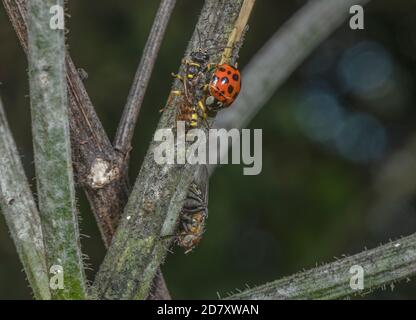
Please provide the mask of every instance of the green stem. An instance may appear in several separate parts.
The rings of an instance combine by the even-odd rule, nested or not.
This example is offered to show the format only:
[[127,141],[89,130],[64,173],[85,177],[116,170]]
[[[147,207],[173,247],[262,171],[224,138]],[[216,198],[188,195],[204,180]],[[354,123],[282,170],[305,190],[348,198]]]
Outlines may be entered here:
[[[251,289],[231,296],[227,299],[335,299],[344,298],[360,294],[366,294],[377,288],[389,285],[393,287],[394,283],[404,279],[408,279],[416,274],[416,234],[401,239],[355,255],[341,259],[332,263],[325,265]],[[363,289],[349,285],[352,279],[353,284],[357,284],[352,277],[359,275],[357,269],[352,266],[358,266],[363,268]]]
[[[35,164],[40,213],[46,253],[47,267],[60,266],[63,272],[63,289],[60,285],[56,290],[51,290],[52,298],[57,299],[84,299],[86,295],[85,278],[81,255],[71,156],[65,73],[65,43],[64,30],[50,28],[50,21],[54,14],[49,13],[52,7],[58,5],[63,9],[63,0],[30,0],[28,4],[28,42],[30,91]],[[59,276],[56,284],[59,285]]]
[[1,210],[4,215],[13,240],[27,276],[30,285],[36,299],[50,299],[49,282],[46,269],[45,253],[40,220],[39,213],[36,207],[17,149],[8,125],[1,100],[0,101],[0,204]]

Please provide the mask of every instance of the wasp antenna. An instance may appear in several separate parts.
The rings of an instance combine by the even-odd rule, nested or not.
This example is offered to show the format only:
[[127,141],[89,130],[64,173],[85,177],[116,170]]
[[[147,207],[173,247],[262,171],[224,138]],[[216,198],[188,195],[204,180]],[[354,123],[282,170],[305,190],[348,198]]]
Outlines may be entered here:
[[232,49],[233,47],[228,46],[224,46],[220,47],[222,46],[218,46],[216,47],[211,47],[207,49],[206,50],[208,51],[216,49],[217,50]]

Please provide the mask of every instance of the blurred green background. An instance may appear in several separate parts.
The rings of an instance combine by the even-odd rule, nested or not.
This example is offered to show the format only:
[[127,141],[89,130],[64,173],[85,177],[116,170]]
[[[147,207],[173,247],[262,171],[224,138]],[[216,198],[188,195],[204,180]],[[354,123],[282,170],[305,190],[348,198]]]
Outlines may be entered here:
[[[218,298],[235,289],[262,284],[347,254],[352,254],[416,231],[416,217],[412,169],[416,169],[413,153],[403,152],[416,131],[415,119],[416,51],[416,4],[413,0],[401,1],[377,0],[365,7],[365,31],[352,31],[347,21],[305,61],[259,113],[249,127],[263,129],[263,172],[257,176],[242,176],[242,166],[230,165],[219,168],[211,180],[210,187],[208,229],[200,246],[192,254],[184,255],[182,250],[175,247],[162,268],[173,298]],[[71,0],[69,4],[68,46],[75,63],[89,74],[86,87],[109,136],[113,137],[159,1],[91,1]],[[178,0],[145,99],[135,136],[132,154],[131,178],[136,176],[167,97],[172,80],[170,73],[177,70],[188,40],[193,31],[203,1]],[[33,180],[34,173],[32,152],[26,59],[2,7],[0,8],[0,93],[28,175]],[[307,1],[269,1],[257,1],[250,23],[250,29],[240,55],[241,70],[267,39]],[[3,218],[0,217],[0,299],[23,299],[32,297]],[[94,219],[83,194],[79,192],[83,252],[88,256],[88,275],[91,281],[105,253]],[[377,291],[366,298],[414,298],[416,286],[413,282],[397,285],[395,290]],[[385,175],[385,164],[399,152],[408,157],[409,174],[395,175],[394,167]]]

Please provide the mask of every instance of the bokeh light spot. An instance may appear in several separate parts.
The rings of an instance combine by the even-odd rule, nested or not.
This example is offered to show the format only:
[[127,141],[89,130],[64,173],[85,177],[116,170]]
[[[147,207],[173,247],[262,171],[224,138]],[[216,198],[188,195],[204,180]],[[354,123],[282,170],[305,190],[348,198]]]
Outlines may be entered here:
[[330,141],[334,137],[338,130],[338,128],[343,121],[344,117],[344,112],[336,98],[330,91],[319,89],[309,89],[303,97],[295,110],[295,115],[297,123],[305,134],[312,139],[318,142],[323,143]]
[[351,92],[358,96],[364,97],[369,94],[374,94],[374,91],[380,90],[390,78],[393,73],[393,63],[389,54],[382,46],[374,42],[363,41],[349,49],[343,54],[338,66],[338,76],[343,87],[347,92]]
[[386,147],[386,133],[384,128],[378,120],[368,114],[362,113],[356,113],[349,116],[339,130],[335,140],[335,146],[339,153],[346,158],[355,162],[366,163],[373,161],[380,160],[384,155]]

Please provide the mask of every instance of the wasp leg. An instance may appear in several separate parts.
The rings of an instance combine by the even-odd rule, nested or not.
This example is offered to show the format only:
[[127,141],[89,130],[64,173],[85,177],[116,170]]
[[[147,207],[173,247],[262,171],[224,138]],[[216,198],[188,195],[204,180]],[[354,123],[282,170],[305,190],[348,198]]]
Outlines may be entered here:
[[195,113],[192,113],[191,118],[189,125],[192,128],[194,128],[198,126],[198,118],[199,118],[197,113],[193,112]]
[[209,63],[207,66],[207,70],[210,71],[218,66],[218,63]]
[[179,80],[183,81],[183,77],[181,75],[173,73],[171,73],[172,77],[179,79]]
[[187,224],[184,222],[182,223],[182,227],[186,234],[189,234],[190,232],[190,231]]
[[198,106],[201,110],[202,111],[202,115],[203,121],[205,125],[208,129],[210,129],[210,125],[207,118],[207,114],[206,107],[202,100],[201,100],[199,101],[198,102]]
[[182,58],[181,63],[187,65],[187,64],[191,64],[194,62],[192,61],[187,59],[183,59]]
[[176,235],[162,235],[164,236],[160,236],[159,239],[162,240],[168,239],[171,238],[175,238],[178,236]]
[[202,88],[203,91],[205,92],[209,92],[209,89],[210,85],[209,84],[205,84]]
[[[178,235],[163,235],[165,236],[160,236],[159,239],[161,241],[169,239],[173,239],[173,243],[175,243],[175,245],[178,241]],[[174,252],[170,249],[170,245],[168,246],[164,245],[164,247],[169,253],[173,253]]]
[[179,90],[175,90],[171,91],[171,93],[172,95],[181,96],[185,93],[184,92]]
[[200,109],[201,109],[203,118],[205,121],[206,117],[206,109],[204,104],[202,100],[199,100],[197,104]]
[[161,112],[165,111],[166,107],[170,105],[171,105],[172,100],[172,96],[182,96],[183,94],[183,92],[179,90],[173,90],[175,91],[171,91],[169,95],[168,100],[165,107],[162,108],[158,111]]
[[185,214],[181,216],[181,219],[187,222],[191,222],[192,220],[192,218],[186,214]]

